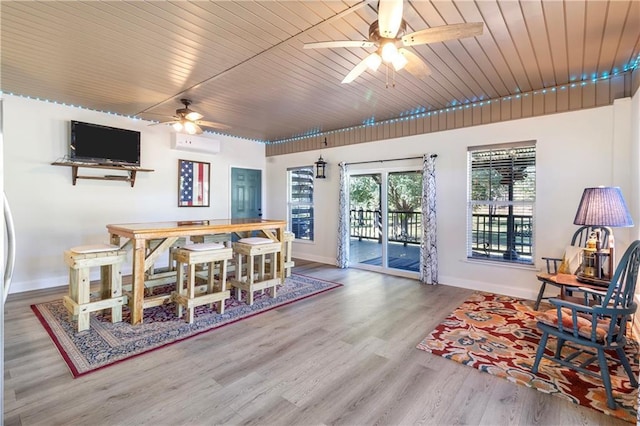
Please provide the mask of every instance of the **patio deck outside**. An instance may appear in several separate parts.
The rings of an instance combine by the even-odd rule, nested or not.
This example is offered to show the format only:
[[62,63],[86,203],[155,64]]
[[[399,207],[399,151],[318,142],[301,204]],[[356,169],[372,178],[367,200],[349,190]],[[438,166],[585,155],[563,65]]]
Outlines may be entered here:
[[[405,245],[401,243],[393,242],[389,242],[388,247],[388,267],[408,271],[419,272],[419,262],[420,248],[418,244],[414,243]],[[374,240],[361,240],[352,237],[350,241],[350,255],[352,263],[360,263],[377,266],[382,266],[381,248],[379,243]]]
[[[471,258],[504,261],[510,238],[517,254],[516,262],[531,263],[532,255],[531,244],[533,225],[531,216],[513,216],[514,229],[510,232],[507,228],[507,214],[473,214],[471,234]],[[389,218],[387,255],[389,268],[418,272],[420,263],[421,212],[389,212]],[[381,213],[377,211],[359,209],[351,211],[350,260],[352,264],[359,263],[378,266],[382,266],[381,247]]]

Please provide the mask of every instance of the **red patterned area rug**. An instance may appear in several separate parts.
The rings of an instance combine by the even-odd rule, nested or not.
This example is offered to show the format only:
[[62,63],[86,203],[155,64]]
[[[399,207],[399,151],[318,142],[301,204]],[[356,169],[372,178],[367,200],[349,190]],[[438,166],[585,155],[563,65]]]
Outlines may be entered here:
[[97,313],[91,315],[89,330],[77,332],[61,300],[32,305],[32,309],[52,339],[75,378],[76,377],[197,335],[318,294],[342,286],[341,284],[322,280],[293,273],[282,285],[278,286],[275,299],[270,297],[267,290],[264,294],[256,293],[252,307],[233,298],[227,299],[223,315],[205,305],[196,308],[194,324],[189,324],[183,319],[175,317],[175,304],[171,303],[161,306],[145,309],[143,315],[143,324],[134,326],[129,323],[129,311],[127,307],[123,307],[123,322],[111,323],[109,313],[104,315]]
[[[574,371],[544,358],[541,362],[538,375],[531,372],[541,335],[536,325],[535,314],[532,301],[497,295],[477,292],[451,314],[419,344],[417,348],[506,379],[514,383],[531,387],[538,390],[634,423],[636,422],[638,394],[637,389],[632,388],[622,366],[612,365],[610,369],[612,385],[618,407],[615,411],[607,407],[604,387],[600,379]],[[636,376],[638,376],[638,344],[634,339],[627,347],[627,354]],[[550,336],[547,351],[553,355],[555,339]]]

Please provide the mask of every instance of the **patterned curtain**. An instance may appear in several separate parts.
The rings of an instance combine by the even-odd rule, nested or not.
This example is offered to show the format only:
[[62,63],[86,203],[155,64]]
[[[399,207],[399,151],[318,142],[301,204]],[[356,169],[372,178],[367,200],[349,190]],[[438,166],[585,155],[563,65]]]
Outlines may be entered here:
[[420,281],[425,284],[438,284],[438,271],[437,254],[436,231],[436,193],[435,170],[435,159],[437,155],[425,154],[423,158],[422,204],[422,241],[420,249]]
[[340,163],[339,200],[339,211],[338,234],[337,261],[336,265],[340,268],[347,268],[349,260],[349,216],[348,195],[347,164],[343,162]]

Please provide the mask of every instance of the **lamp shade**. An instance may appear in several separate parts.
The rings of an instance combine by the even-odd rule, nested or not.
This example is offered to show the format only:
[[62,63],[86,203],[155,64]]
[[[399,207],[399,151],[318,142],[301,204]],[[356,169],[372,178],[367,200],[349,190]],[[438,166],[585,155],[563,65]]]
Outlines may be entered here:
[[634,225],[621,191],[619,187],[594,187],[592,188],[585,188],[574,221],[575,225],[601,226],[616,227],[630,227]]

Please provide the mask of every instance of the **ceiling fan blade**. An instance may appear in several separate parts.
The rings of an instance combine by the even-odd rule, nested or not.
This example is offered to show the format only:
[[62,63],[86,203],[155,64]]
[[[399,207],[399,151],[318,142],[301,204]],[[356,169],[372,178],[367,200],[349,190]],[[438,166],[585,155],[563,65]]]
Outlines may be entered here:
[[408,46],[431,43],[476,36],[482,35],[484,23],[480,22],[475,23],[467,23],[446,25],[425,29],[408,34],[401,38],[404,46]]
[[403,0],[379,0],[378,13],[378,27],[380,36],[386,38],[395,38],[402,23],[403,4]]
[[345,40],[343,41],[331,41],[308,43],[304,44],[303,48],[306,49],[327,48],[350,47],[371,47],[375,46],[375,43],[370,41],[357,41]]
[[200,126],[210,127],[215,128],[222,130],[226,130],[232,128],[229,126],[221,123],[203,120],[198,120],[194,123]]
[[203,129],[198,125],[195,123],[194,123],[196,130],[196,134],[201,134],[203,133]]
[[180,121],[178,120],[172,120],[168,121],[156,122],[149,124],[149,126],[153,126],[163,124],[172,124]]
[[399,53],[407,59],[407,63],[403,68],[416,77],[421,79],[427,77],[431,72],[429,68],[419,56],[408,50],[403,48],[399,48]]
[[374,52],[355,66],[347,75],[342,81],[342,83],[350,83],[354,80],[365,71],[368,67],[368,60],[370,56],[376,55],[378,54]]

